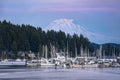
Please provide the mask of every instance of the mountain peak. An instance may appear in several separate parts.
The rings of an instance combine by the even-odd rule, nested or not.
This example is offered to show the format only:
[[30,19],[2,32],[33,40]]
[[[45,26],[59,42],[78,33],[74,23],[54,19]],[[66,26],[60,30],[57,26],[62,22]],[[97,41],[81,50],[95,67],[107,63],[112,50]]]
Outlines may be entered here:
[[52,30],[59,31],[60,30],[65,32],[66,33],[72,34],[73,36],[74,33],[79,34],[84,34],[85,36],[86,32],[85,34],[86,30],[82,27],[80,26],[75,24],[73,19],[67,19],[63,18],[65,19],[59,19],[55,20],[51,23],[50,23],[46,29],[47,30]]
[[52,22],[61,23],[73,23],[73,19],[66,19],[64,18],[62,19],[63,18],[55,20]]
[[98,43],[106,43],[105,39],[106,40],[108,41],[106,42],[111,42],[113,40],[117,40],[115,39],[120,40],[118,38],[104,35],[102,34],[92,32],[88,30],[84,27],[77,24],[75,24],[73,19],[69,19],[61,18],[62,19],[58,19],[53,21],[45,28],[44,29],[45,31],[49,30],[60,31],[60,30],[66,33],[67,34],[68,33],[72,35],[75,34],[73,33],[80,35],[78,34],[82,34],[86,37],[89,38],[90,41]]

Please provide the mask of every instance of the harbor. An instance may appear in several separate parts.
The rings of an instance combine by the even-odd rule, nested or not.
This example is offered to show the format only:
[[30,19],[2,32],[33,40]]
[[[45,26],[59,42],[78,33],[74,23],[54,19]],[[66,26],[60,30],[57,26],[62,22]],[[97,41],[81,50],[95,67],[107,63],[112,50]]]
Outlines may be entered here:
[[54,46],[52,47],[50,51],[51,55],[51,57],[48,57],[48,48],[46,45],[43,49],[43,53],[40,53],[44,56],[40,56],[40,55],[39,51],[37,55],[36,55],[32,52],[30,50],[30,53],[27,53],[30,58],[26,58],[24,53],[21,53],[21,55],[24,54],[24,58],[22,59],[18,58],[20,59],[13,59],[1,58],[0,63],[0,69],[5,69],[20,67],[51,67],[56,69],[59,68],[68,68],[66,69],[73,68],[120,68],[120,58],[119,56],[115,56],[115,55],[110,58],[108,58],[105,56],[105,52],[104,54],[102,50],[102,45],[100,45],[98,52],[95,54],[98,56],[91,56],[89,53],[89,51],[84,51],[82,47],[81,47],[80,51],[80,55],[77,54],[77,50],[75,46],[75,55],[77,56],[73,57],[68,54],[70,54],[67,48],[66,52],[57,52],[54,47]]
[[95,57],[78,57],[72,58],[68,57],[66,58],[63,54],[59,53],[56,53],[57,57],[56,55],[56,58],[48,58],[50,59],[46,58],[32,59],[15,59],[17,60],[13,59],[9,59],[1,60],[0,63],[0,69],[8,69],[20,67],[49,67],[57,69],[58,68],[68,68],[66,69],[73,68],[120,68],[120,57],[118,57],[115,59],[116,58],[112,59],[98,59]]
[[[28,25],[19,25],[19,26],[6,21],[6,20],[0,22],[0,33],[0,68],[2,69],[7,68],[26,67],[51,67],[56,69],[57,68],[119,68],[120,66],[120,45],[115,43],[109,43],[101,44],[90,42],[89,39],[82,34],[76,34],[70,35],[72,34],[67,34],[64,32],[60,30],[60,31],[49,30],[47,31],[42,30],[42,28],[36,28],[32,26]],[[58,23],[61,23],[69,27],[68,22],[70,23],[69,20],[65,19],[61,20],[60,19]],[[10,35],[5,35],[7,34],[12,34]],[[10,37],[9,38],[9,39],[6,38]],[[64,25],[59,25],[62,26]]]
[[120,0],[0,0],[0,80],[120,80]]

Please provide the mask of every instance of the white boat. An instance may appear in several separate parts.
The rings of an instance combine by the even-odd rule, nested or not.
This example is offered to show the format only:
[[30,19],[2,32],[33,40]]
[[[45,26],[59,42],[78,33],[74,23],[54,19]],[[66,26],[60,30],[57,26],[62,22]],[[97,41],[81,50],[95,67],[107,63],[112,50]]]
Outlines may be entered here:
[[41,66],[49,66],[47,67],[55,66],[54,62],[53,64],[52,61],[44,58],[41,58],[40,63]]
[[33,66],[37,67],[35,66],[46,67],[51,67],[56,65],[52,62],[52,61],[48,59],[48,50],[47,45],[43,46],[43,55],[41,59],[39,54],[38,52],[37,59],[33,59],[27,62],[27,66]]
[[46,67],[50,67],[55,66],[55,64],[50,62],[48,59],[42,58],[40,60],[36,59],[32,60],[27,62],[27,66],[37,66]]
[[19,59],[15,60],[9,59],[10,60],[6,59],[5,60],[1,60],[0,63],[0,68],[12,68],[21,67],[25,67],[26,65],[26,60],[23,60]]
[[82,67],[87,68],[98,68],[99,65],[96,63],[95,62],[95,57],[76,57],[73,62],[73,68],[84,68]]

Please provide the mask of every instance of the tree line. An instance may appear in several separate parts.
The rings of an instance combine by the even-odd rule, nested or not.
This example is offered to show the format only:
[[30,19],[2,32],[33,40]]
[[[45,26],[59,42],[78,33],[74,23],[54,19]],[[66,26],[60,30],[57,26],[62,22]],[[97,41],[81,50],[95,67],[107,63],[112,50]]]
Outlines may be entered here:
[[51,44],[54,45],[58,52],[61,51],[66,51],[67,47],[67,42],[68,44],[68,49],[69,53],[71,53],[74,57],[75,55],[75,47],[77,48],[77,52],[79,55],[80,51],[80,47],[83,46],[83,49],[89,49],[90,52],[93,52],[93,48],[94,49],[91,44],[89,40],[81,34],[80,35],[74,34],[75,35],[65,34],[65,32],[59,31],[58,32],[53,30],[43,31],[42,28],[38,27],[37,28],[33,26],[29,25],[21,24],[23,25],[17,25],[10,23],[12,22],[7,22],[5,19],[4,21],[0,21],[0,52],[5,51],[11,52],[15,54],[17,54],[18,51],[31,51],[37,53],[37,52],[41,52],[42,55],[42,47],[43,45],[47,45],[48,47],[48,53],[50,50],[50,46]]
[[[79,56],[81,52],[80,53],[81,46],[85,52],[85,50],[89,51],[90,55],[93,55],[94,50],[96,50],[92,43],[90,42],[88,38],[85,37],[81,34],[75,34],[71,35],[69,34],[65,34],[65,32],[61,31],[57,31],[51,30],[45,31],[40,27],[36,27],[29,25],[21,24],[23,25],[16,25],[11,23],[10,20],[8,23],[5,19],[4,21],[0,21],[0,53],[4,52],[2,51],[11,52],[13,55],[14,53],[17,57],[18,52],[20,51],[24,52],[31,51],[35,53],[39,53],[38,52],[42,55],[43,51],[43,46],[47,46],[48,48],[48,54],[50,57],[51,45],[52,45],[56,48],[57,52],[63,51],[61,52],[66,52],[68,48],[69,55],[70,53],[73,56],[75,56],[75,49],[77,53]],[[111,47],[107,46],[109,47],[106,47],[106,53],[109,54]]]

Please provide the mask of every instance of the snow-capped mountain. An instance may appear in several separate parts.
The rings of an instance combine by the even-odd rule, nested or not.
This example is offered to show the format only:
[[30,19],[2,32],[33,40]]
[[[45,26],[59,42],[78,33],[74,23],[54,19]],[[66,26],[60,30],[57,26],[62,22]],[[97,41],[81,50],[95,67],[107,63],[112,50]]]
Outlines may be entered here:
[[48,28],[47,26],[45,30],[52,30],[59,31],[60,30],[66,32],[64,33],[68,33],[71,34],[71,35],[75,33],[78,34],[84,34],[82,35],[87,36],[89,32],[90,31],[88,31],[83,27],[79,25],[74,24],[73,20],[71,19],[57,19],[59,20],[54,20],[53,22],[48,25]]
[[90,40],[90,41],[100,43],[102,42],[103,44],[103,42],[106,43],[104,39],[107,39],[110,43],[111,41],[117,39],[114,37],[108,36],[97,33],[96,33],[89,31],[85,28],[84,27],[77,24],[75,24],[73,19],[58,19],[56,20],[55,20],[51,23],[45,28],[44,29],[45,31],[50,30],[60,31],[60,30],[66,33],[68,33],[72,35],[75,34],[73,33],[80,35],[78,34],[82,34]]

